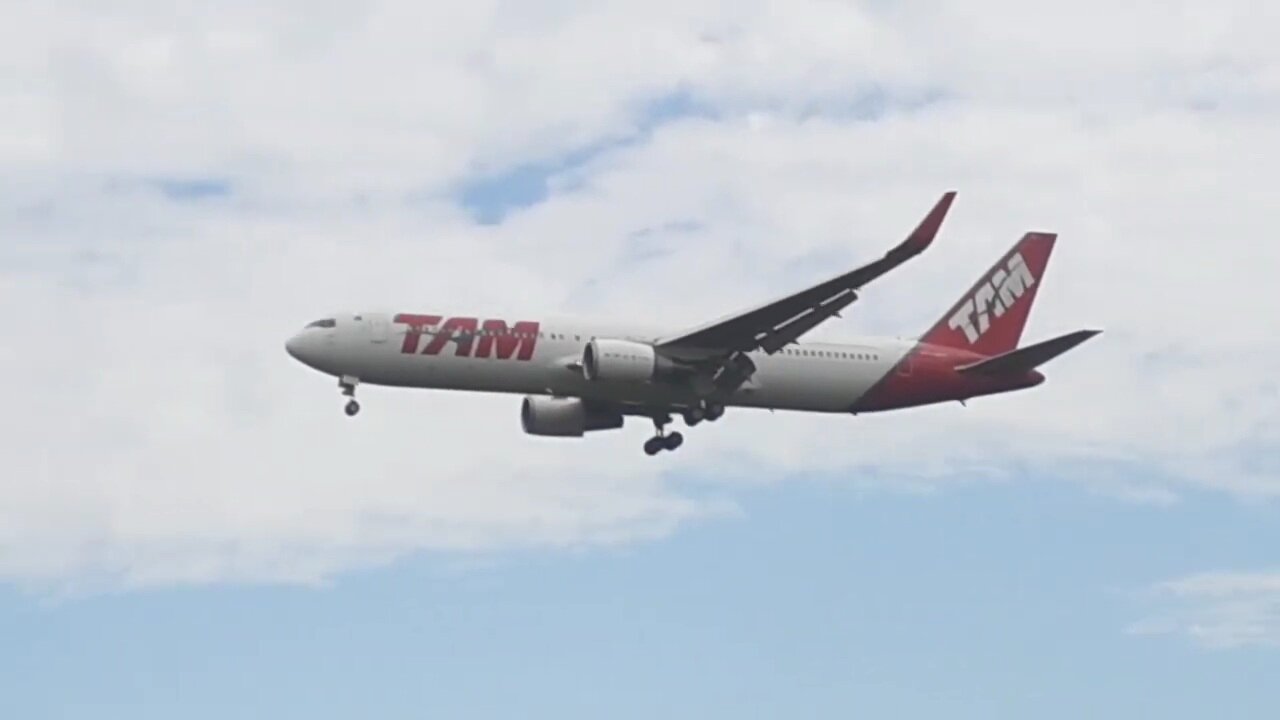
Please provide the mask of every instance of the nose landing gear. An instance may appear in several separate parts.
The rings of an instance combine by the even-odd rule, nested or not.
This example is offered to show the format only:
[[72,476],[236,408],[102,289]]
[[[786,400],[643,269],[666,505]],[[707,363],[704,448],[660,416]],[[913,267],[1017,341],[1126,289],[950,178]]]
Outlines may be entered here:
[[350,398],[344,407],[344,411],[347,416],[352,417],[356,415],[360,409],[360,404],[356,401],[354,396],[356,387],[359,383],[359,379],[352,376],[342,376],[338,383],[343,395]]

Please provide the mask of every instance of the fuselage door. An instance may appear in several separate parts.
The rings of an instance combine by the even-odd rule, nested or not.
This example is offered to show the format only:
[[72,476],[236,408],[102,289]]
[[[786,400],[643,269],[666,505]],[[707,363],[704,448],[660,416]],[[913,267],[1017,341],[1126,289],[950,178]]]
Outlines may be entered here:
[[908,352],[899,363],[896,370],[899,375],[904,376],[910,376],[912,373],[912,353]]
[[389,333],[389,320],[386,315],[379,313],[372,313],[367,315],[370,326],[371,340],[375,343],[381,343],[387,340]]

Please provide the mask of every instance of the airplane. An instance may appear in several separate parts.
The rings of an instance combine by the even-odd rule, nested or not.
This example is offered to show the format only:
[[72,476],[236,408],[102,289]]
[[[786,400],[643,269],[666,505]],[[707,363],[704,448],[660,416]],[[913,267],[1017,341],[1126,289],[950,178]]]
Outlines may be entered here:
[[644,327],[637,323],[542,319],[514,321],[438,312],[338,313],[310,323],[285,342],[287,353],[309,367],[337,378],[348,417],[360,412],[354,393],[359,384],[400,387],[524,394],[520,414],[523,431],[534,436],[571,437],[622,427],[626,417],[649,418],[656,431],[642,446],[647,456],[682,446],[683,434],[666,428],[678,414],[688,427],[720,419],[728,407],[852,414],[885,411],[968,399],[1031,388],[1046,379],[1036,368],[1102,332],[1081,330],[1020,348],[1018,344],[1058,234],[1028,231],[924,333],[915,339],[863,337],[846,343],[800,342],[803,336],[859,299],[862,288],[930,247],[957,193],[948,190],[903,241],[876,260],[785,297],[691,328]]

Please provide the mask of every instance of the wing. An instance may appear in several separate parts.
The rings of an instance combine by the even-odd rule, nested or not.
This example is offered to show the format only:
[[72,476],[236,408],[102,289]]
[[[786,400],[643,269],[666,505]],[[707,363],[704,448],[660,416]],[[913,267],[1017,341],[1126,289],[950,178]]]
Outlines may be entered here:
[[672,355],[681,356],[723,355],[760,349],[772,354],[831,317],[838,315],[840,310],[857,300],[857,292],[862,286],[895,268],[924,250],[932,243],[955,197],[954,190],[943,195],[909,236],[879,259],[797,293],[678,334],[657,339],[656,346]]

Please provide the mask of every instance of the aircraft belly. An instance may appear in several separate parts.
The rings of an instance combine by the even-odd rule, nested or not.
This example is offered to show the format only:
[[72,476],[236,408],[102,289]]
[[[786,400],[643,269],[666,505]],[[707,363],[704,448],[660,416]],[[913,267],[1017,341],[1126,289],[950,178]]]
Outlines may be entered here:
[[365,382],[392,386],[437,389],[532,393],[545,392],[547,369],[537,362],[508,359],[461,357],[444,354],[429,356],[392,352],[379,354],[363,363],[357,375]]
[[814,360],[798,360],[790,358],[771,357],[757,360],[757,371],[750,381],[736,392],[731,404],[777,409],[829,412],[840,411],[848,407],[851,398],[858,394],[860,383],[849,372],[850,368],[838,361]]
[[[362,357],[357,374],[363,382],[401,387],[575,396],[607,402],[679,407],[695,404],[700,399],[689,387],[656,383],[594,383],[560,363],[574,349],[549,347],[529,360],[463,357],[443,353],[432,356],[399,353],[397,348]],[[724,401],[725,405],[772,409],[843,413],[894,364],[896,357],[886,357],[879,363],[820,358],[752,355],[758,369],[750,380]]]

